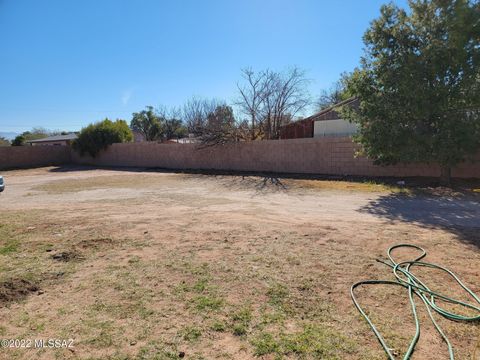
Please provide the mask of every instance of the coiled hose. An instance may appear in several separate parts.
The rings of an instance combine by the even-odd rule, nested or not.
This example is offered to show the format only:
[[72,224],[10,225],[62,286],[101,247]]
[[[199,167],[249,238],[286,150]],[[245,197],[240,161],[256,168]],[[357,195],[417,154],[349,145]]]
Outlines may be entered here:
[[[360,313],[365,319],[370,326],[378,340],[388,356],[389,360],[396,360],[391,350],[387,345],[384,339],[360,305],[355,296],[355,289],[361,285],[376,284],[384,284],[400,286],[408,290],[408,294],[415,323],[416,331],[402,360],[410,359],[420,336],[420,324],[415,306],[414,296],[419,297],[425,305],[430,318],[437,331],[447,345],[450,359],[454,360],[454,355],[453,348],[447,337],[433,317],[432,310],[438,313],[448,319],[456,321],[479,321],[480,319],[480,300],[478,296],[463,283],[453,272],[446,268],[435,264],[420,261],[426,256],[426,251],[422,248],[418,246],[409,244],[399,244],[391,247],[386,251],[390,262],[380,260],[376,260],[392,268],[396,281],[384,280],[371,280],[361,281],[353,284],[350,291],[353,302]],[[440,293],[432,291],[425,283],[421,281],[412,273],[411,268],[415,266],[422,266],[442,270],[448,274],[476,301],[475,305],[451,298]],[[392,255],[392,251],[399,248],[411,248],[421,251],[420,255],[412,261],[407,261],[396,263]],[[446,310],[434,302],[437,298],[453,304],[460,305],[478,312],[477,316],[466,316]]]

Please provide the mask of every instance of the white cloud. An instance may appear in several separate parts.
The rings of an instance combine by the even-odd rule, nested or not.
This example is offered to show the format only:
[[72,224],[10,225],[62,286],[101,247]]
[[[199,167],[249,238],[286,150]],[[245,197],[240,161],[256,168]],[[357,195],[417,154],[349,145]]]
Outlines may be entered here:
[[130,100],[133,93],[133,91],[131,90],[128,90],[124,91],[121,97],[121,101],[123,105],[127,105]]

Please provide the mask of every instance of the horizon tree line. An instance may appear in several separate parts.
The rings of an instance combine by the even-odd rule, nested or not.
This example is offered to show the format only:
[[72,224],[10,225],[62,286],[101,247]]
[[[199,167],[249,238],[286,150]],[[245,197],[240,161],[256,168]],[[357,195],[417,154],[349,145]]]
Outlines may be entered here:
[[[229,104],[226,100],[215,98],[208,98],[193,96],[185,101],[181,107],[147,106],[142,110],[133,113],[129,125],[131,129],[142,134],[146,141],[159,141],[182,138],[191,134],[202,142],[208,144],[224,143],[232,141],[239,141],[273,139],[278,139],[280,127],[294,120],[297,115],[311,104],[311,98],[308,90],[311,80],[306,77],[306,72],[297,67],[292,67],[284,71],[274,71],[270,69],[255,71],[250,68],[241,69],[242,80],[237,83],[237,97]],[[42,128],[34,128],[19,135],[10,144],[16,146],[25,145],[26,141],[68,132],[52,131]]]
[[[238,96],[230,106],[225,100],[192,97],[185,102],[182,107],[168,109],[162,106],[156,109],[148,105],[144,110],[134,113],[130,125],[132,129],[139,132],[149,141],[184,137],[188,134],[192,134],[206,144],[213,145],[236,141],[261,140],[279,139],[280,127],[292,121],[296,115],[307,107],[311,102],[308,86],[311,82],[306,76],[304,71],[295,66],[285,71],[277,72],[269,69],[257,72],[249,68],[241,69],[243,82],[237,83]],[[243,117],[235,116],[234,106]]]

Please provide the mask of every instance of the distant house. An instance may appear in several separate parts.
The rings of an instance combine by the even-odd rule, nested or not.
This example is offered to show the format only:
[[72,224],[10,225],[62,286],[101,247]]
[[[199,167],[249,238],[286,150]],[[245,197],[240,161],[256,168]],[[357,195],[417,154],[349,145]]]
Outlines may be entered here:
[[343,106],[358,107],[359,103],[358,98],[349,98],[317,113],[304,119],[290,123],[280,128],[280,138],[283,139],[306,138],[316,137],[337,136],[351,136],[357,132],[357,126],[342,118],[338,111],[339,107]]
[[26,143],[32,146],[44,146],[48,145],[59,146],[68,146],[77,138],[77,134],[73,133],[68,133],[70,134],[60,135],[55,135],[44,138],[33,140],[27,140]]
[[177,139],[169,139],[162,142],[165,143],[169,143],[188,144],[194,144],[202,142],[200,140],[192,134],[189,134],[188,137],[181,138]]

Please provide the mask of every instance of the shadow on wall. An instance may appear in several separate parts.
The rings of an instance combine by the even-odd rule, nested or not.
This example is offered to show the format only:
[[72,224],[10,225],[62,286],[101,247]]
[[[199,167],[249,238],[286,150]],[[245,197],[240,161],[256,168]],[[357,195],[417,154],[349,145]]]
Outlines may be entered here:
[[363,213],[367,213],[393,221],[401,221],[418,224],[420,226],[433,229],[443,229],[455,234],[461,241],[472,244],[480,249],[480,203],[478,197],[463,195],[443,197],[444,196],[418,194],[416,195],[408,195],[395,193],[381,196],[362,207],[358,211]]

